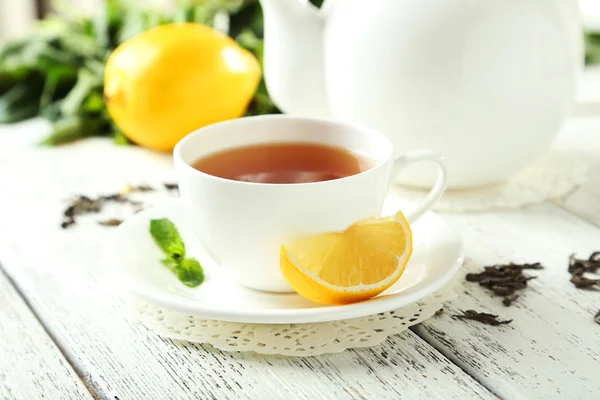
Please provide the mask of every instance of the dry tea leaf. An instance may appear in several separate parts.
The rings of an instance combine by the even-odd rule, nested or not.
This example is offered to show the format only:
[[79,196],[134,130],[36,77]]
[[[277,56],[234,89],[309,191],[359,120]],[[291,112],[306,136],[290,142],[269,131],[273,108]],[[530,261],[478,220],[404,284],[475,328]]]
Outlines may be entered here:
[[596,273],[600,266],[600,252],[595,252],[590,255],[588,259],[577,259],[573,253],[569,258],[569,264],[568,271],[571,275],[571,282],[578,288],[589,288],[593,286],[597,286],[600,287],[600,279],[594,279],[586,278],[583,274],[590,273]]
[[68,207],[64,210],[63,215],[64,218],[61,227],[65,229],[72,225],[76,223],[76,216],[89,213],[97,213],[101,211],[102,207],[102,199],[93,199],[86,196],[81,195],[72,199]]
[[120,225],[123,221],[119,219],[107,219],[109,220],[99,221],[98,222],[99,224],[105,226],[116,226]]
[[600,279],[592,279],[586,278],[582,276],[576,275],[572,275],[571,281],[576,287],[580,289],[589,288],[596,286],[600,287]]
[[167,190],[172,191],[179,190],[179,187],[177,183],[164,183],[164,186]]
[[514,294],[507,296],[503,299],[503,305],[507,306],[507,307],[511,305],[519,296],[520,295]]
[[[594,279],[586,278],[583,274],[590,273],[596,273],[600,267],[600,252],[594,252],[586,259],[577,259],[573,253],[569,258],[569,264],[568,271],[571,275],[570,281],[579,289],[586,289],[594,287],[600,288],[600,279]],[[600,310],[594,317],[594,321],[600,325]]]
[[464,311],[462,315],[453,315],[453,317],[458,319],[465,320],[473,320],[487,325],[496,326],[510,324],[513,320],[498,320],[498,317],[499,316],[487,313],[482,313],[472,310]]
[[480,273],[470,273],[466,275],[466,281],[471,282],[478,282],[480,286],[488,288],[494,295],[504,297],[503,302],[504,306],[510,306],[519,296],[514,294],[515,291],[524,289],[528,286],[528,281],[537,278],[529,276],[523,274],[523,270],[532,269],[538,270],[544,268],[540,263],[528,264],[517,264],[511,263],[509,264],[488,266],[484,267],[484,271]]
[[585,259],[577,259],[573,253],[569,258],[569,263],[568,272],[573,275],[577,275],[581,276],[585,273],[595,273],[600,267],[600,252],[593,252],[587,260]]
[[[128,195],[135,192],[143,193],[157,191],[154,187],[145,184],[139,185],[132,185],[128,184],[118,193],[101,195],[96,198],[80,195],[73,198],[67,207],[63,212],[63,221],[60,226],[65,229],[75,224],[77,216],[92,213],[97,213],[101,212],[104,206],[108,202],[123,204],[128,204],[134,207],[134,213],[140,212],[143,208],[142,202],[131,199]],[[99,224],[106,226],[116,226],[120,223],[118,219],[110,219],[105,221],[99,221]],[[163,183],[164,187],[170,191],[178,190],[178,183]]]
[[147,185],[139,185],[135,186],[127,184],[120,192],[121,194],[126,195],[127,195],[134,192],[151,192],[156,190],[152,187]]

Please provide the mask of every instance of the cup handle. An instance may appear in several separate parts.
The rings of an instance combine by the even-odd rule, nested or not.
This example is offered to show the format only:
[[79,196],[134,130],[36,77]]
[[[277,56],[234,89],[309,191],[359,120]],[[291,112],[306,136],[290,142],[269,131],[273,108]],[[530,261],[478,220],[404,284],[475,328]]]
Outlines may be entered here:
[[435,152],[427,150],[415,150],[395,158],[392,176],[392,181],[401,170],[414,163],[422,161],[432,161],[438,165],[438,173],[436,182],[422,203],[409,213],[406,217],[409,223],[413,223],[432,207],[435,202],[442,196],[446,189],[448,184],[447,177],[447,170],[442,156]]

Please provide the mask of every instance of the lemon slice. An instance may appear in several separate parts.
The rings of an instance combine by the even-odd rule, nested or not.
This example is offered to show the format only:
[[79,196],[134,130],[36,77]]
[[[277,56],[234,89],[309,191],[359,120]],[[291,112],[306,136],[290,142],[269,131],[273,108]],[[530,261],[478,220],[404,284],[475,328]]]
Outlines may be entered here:
[[371,218],[359,221],[342,232],[331,232],[302,239],[290,244],[282,245],[280,252],[280,268],[285,278],[296,292],[306,298],[321,304],[345,304],[365,300],[377,295],[395,283],[402,275],[412,253],[412,233],[408,222],[402,213],[398,212],[395,216],[380,218]]

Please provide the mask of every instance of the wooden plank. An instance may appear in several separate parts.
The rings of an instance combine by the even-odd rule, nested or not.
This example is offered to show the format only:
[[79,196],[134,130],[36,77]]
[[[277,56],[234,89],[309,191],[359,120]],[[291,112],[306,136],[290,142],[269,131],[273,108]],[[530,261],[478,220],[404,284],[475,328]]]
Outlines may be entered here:
[[496,398],[490,392],[409,330],[377,347],[305,359],[228,353],[192,344],[179,344],[156,337],[139,324],[126,319],[122,298],[102,261],[104,246],[114,231],[96,224],[95,219],[111,216],[120,211],[114,208],[103,215],[83,218],[78,225],[64,231],[59,228],[63,199],[70,194],[116,191],[126,183],[148,182],[152,184],[174,179],[170,157],[136,148],[117,148],[107,140],[92,140],[57,149],[39,149],[32,146],[42,132],[31,129],[44,127],[32,122],[0,133],[0,181],[12,190],[10,197],[4,199],[0,214],[3,228],[0,232],[0,256],[11,255],[4,264],[43,322],[93,391],[100,397],[126,399],[151,398],[170,399],[199,398],[330,399],[334,398],[367,399],[420,399],[441,398],[447,399]]
[[[588,399],[600,399],[600,383],[598,369],[600,362],[600,326],[593,321],[593,316],[600,308],[600,290],[578,290],[569,281],[570,275],[567,271],[569,254],[575,253],[583,257],[600,248],[600,229],[551,204],[542,204],[521,210],[465,215],[444,215],[446,220],[458,229],[464,239],[467,257],[466,270],[472,272],[480,271],[482,266],[511,262],[542,262],[547,269],[528,273],[537,277],[510,308],[504,307],[499,298],[493,297],[476,283],[464,283],[459,298],[453,301],[443,316],[434,318],[418,326],[415,331],[423,338],[502,398],[519,399],[563,399],[567,398]],[[504,319],[514,319],[510,325],[503,327],[486,326],[476,322],[455,320],[450,316],[466,309],[495,313]]]
[[555,200],[556,203],[575,214],[600,227],[600,116],[574,119],[568,124],[560,138],[558,145],[564,148],[569,149],[573,152],[574,156],[583,158],[588,162],[590,167],[588,175],[588,181],[561,198]]
[[[506,308],[475,284],[464,284],[462,296],[453,302],[446,315],[426,322],[415,329],[418,334],[500,396],[513,399],[526,398],[573,398],[588,399],[600,397],[600,382],[595,371],[600,363],[600,329],[592,321],[592,315],[600,309],[600,291],[579,291],[570,283],[567,271],[568,257],[573,251],[583,257],[600,248],[600,231],[589,223],[600,226],[600,116],[575,118],[568,122],[556,142],[557,147],[570,150],[574,157],[586,159],[590,163],[589,181],[555,202],[566,210],[547,204],[528,207],[522,210],[444,216],[462,234],[469,259],[466,266],[466,271],[479,271],[481,266],[510,261],[521,262],[542,261],[547,267],[546,271],[534,272],[540,277],[530,283],[531,287],[511,308]],[[466,309],[489,311],[514,321],[509,327],[499,328],[452,320],[450,315]],[[599,73],[588,70],[588,80]]]
[[91,399],[92,397],[68,362],[7,278],[0,267],[0,399],[13,399],[32,400],[44,398],[55,399]]

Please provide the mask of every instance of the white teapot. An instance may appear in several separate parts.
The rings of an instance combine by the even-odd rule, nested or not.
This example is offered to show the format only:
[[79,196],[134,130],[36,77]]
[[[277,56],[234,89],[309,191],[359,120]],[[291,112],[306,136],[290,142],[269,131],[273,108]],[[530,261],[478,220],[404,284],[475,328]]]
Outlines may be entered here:
[[[419,148],[434,149],[445,156],[452,188],[474,187],[502,182],[533,163],[547,152],[574,102],[577,77],[583,65],[583,42],[576,0],[328,0],[319,11],[306,0],[261,0],[265,24],[265,79],[270,95],[279,108],[286,113],[330,117],[369,125],[385,133],[392,141],[398,155]],[[398,183],[414,186],[431,186],[434,171],[420,166],[398,176]]]

